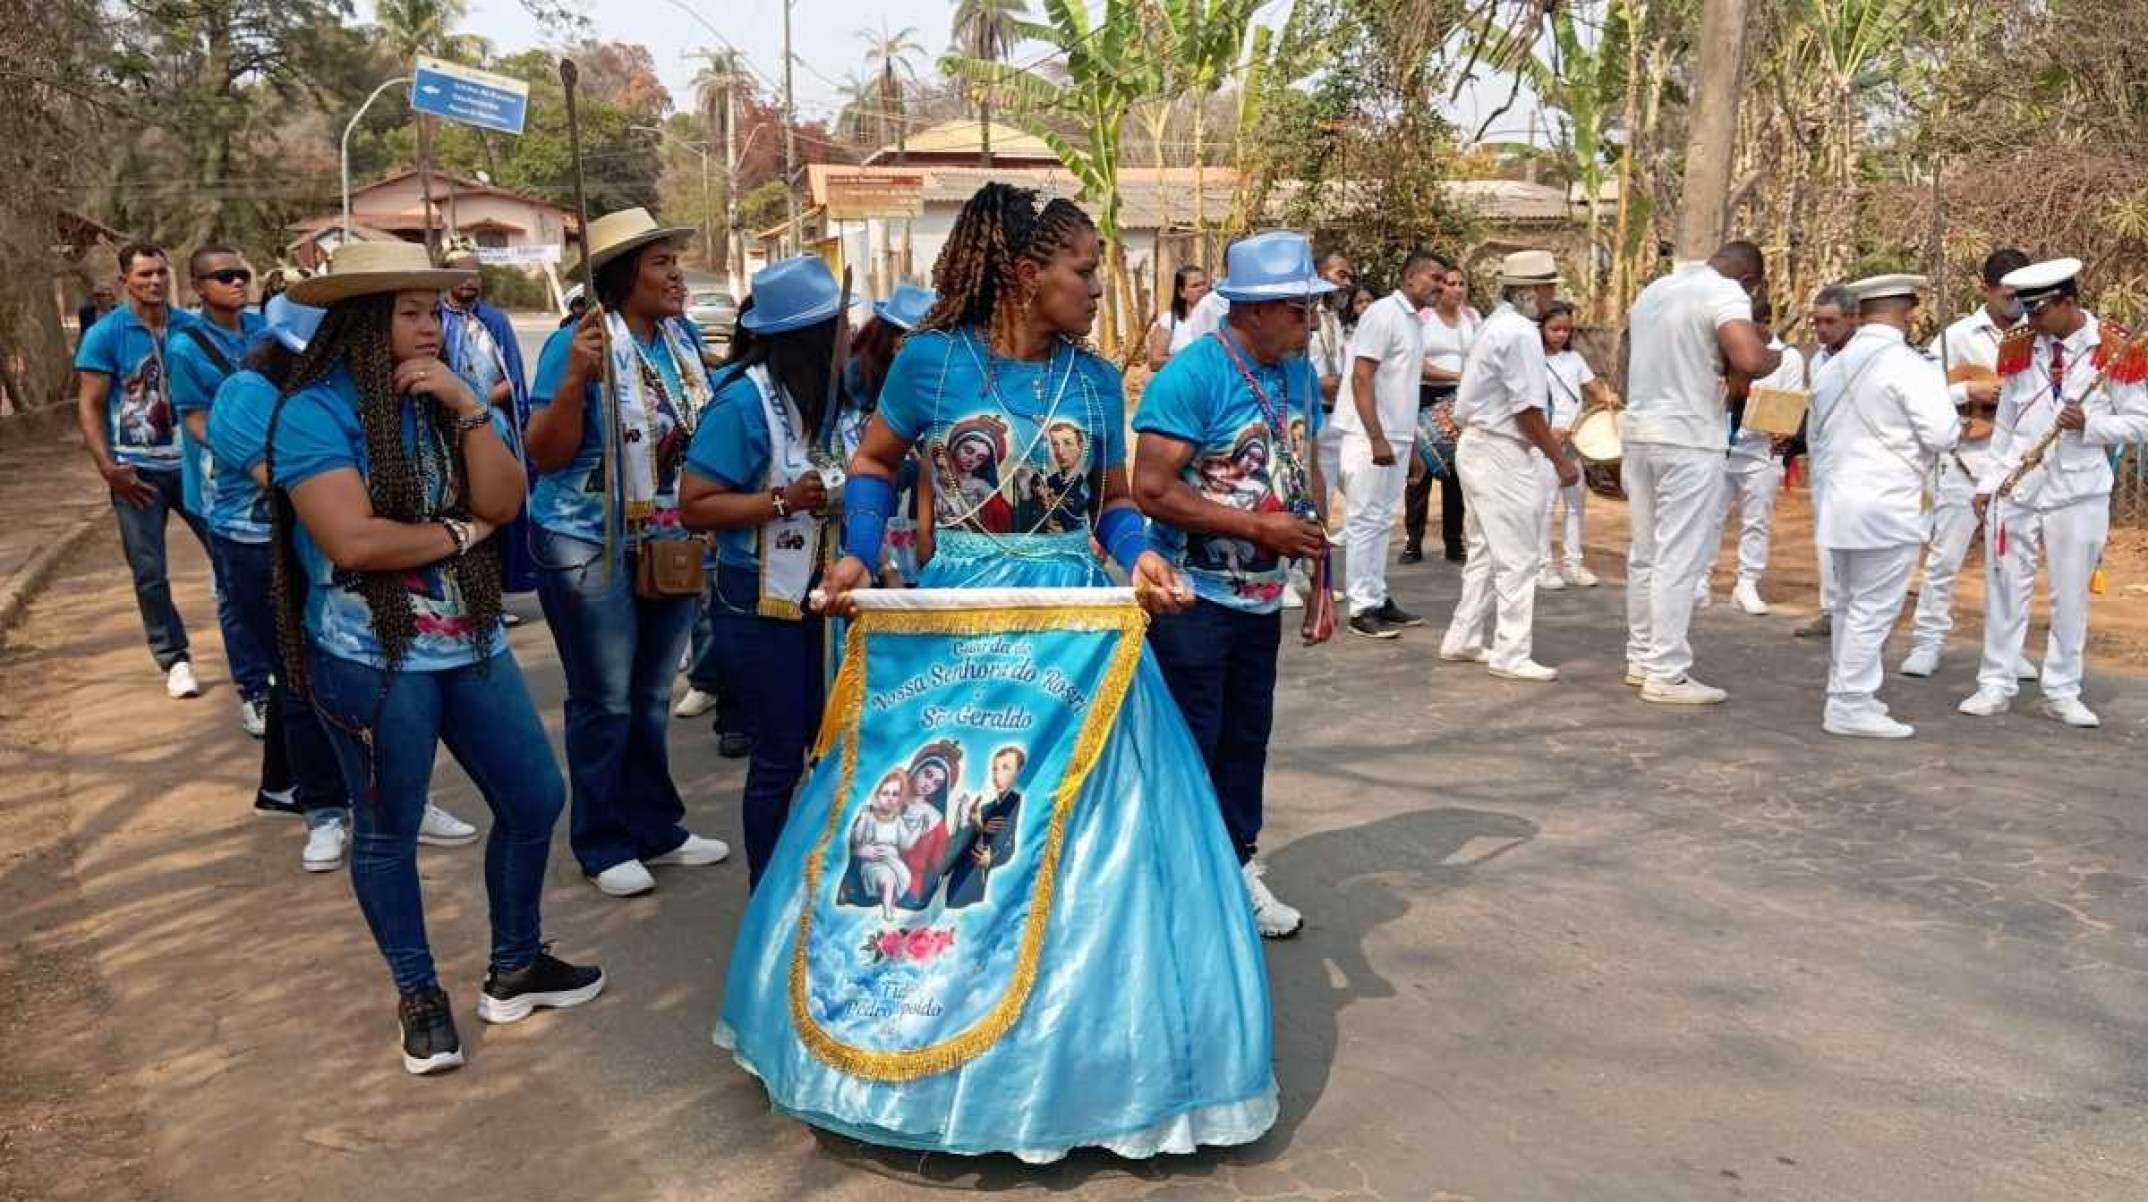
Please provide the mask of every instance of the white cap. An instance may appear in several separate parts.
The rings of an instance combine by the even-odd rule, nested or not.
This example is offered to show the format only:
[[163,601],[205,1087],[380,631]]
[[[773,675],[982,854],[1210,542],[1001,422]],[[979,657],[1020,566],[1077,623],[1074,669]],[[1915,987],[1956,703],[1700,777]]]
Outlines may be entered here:
[[1879,300],[1899,298],[1914,298],[1928,286],[1928,278],[1922,275],[1906,273],[1889,273],[1864,278],[1850,283],[1846,287],[1860,304]]
[[2023,305],[2033,307],[2067,292],[2084,267],[2082,261],[2075,258],[2060,258],[2031,264],[2009,273],[2002,278],[2001,285],[2014,290],[2017,298]]

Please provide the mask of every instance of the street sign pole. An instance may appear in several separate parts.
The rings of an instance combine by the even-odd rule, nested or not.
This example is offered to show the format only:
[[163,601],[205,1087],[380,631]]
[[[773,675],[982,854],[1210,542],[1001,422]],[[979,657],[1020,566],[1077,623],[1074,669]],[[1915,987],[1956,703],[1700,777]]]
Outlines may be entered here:
[[352,237],[352,214],[349,157],[349,145],[352,132],[374,102],[388,89],[399,84],[409,85],[412,77],[400,76],[384,82],[372,92],[347,124],[341,138],[341,166],[342,222],[343,239],[348,242]]

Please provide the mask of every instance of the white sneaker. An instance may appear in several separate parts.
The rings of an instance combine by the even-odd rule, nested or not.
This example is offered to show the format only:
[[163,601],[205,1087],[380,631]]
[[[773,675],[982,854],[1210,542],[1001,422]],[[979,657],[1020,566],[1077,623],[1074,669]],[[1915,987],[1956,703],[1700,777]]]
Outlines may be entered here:
[[1547,683],[1556,681],[1558,677],[1557,669],[1540,664],[1532,660],[1526,660],[1510,668],[1494,665],[1489,668],[1489,674],[1495,678],[1532,683]]
[[189,662],[183,660],[176,663],[168,670],[166,684],[168,696],[174,700],[200,697],[201,689]]
[[338,820],[310,828],[302,854],[302,867],[304,871],[318,873],[335,871],[341,864],[348,840],[348,829],[342,821]]
[[2025,656],[2017,659],[2014,671],[2017,680],[2037,680],[2040,676],[2040,668]]
[[1566,567],[1563,573],[1566,583],[1579,588],[1593,588],[1600,584],[1599,578],[1583,565],[1573,564]]
[[2044,714],[2070,727],[2087,729],[2100,727],[2100,718],[2076,698],[2046,698],[2041,707]]
[[1451,647],[1443,643],[1438,655],[1441,660],[1449,662],[1485,664],[1489,662],[1489,650],[1483,646],[1467,647]]
[[1546,568],[1539,575],[1536,582],[1536,587],[1542,591],[1563,591],[1567,586],[1566,581],[1554,570]]
[[697,688],[689,687],[676,704],[672,712],[676,719],[690,719],[702,716],[716,708],[719,700],[717,695],[703,691]]
[[421,844],[440,847],[454,847],[468,845],[478,839],[478,829],[428,801],[417,840]]
[[239,723],[243,732],[256,739],[265,738],[267,726],[267,698],[257,698],[255,699],[242,699],[239,705],[240,716]]
[[1935,674],[1940,664],[1940,650],[1936,647],[1917,647],[1901,664],[1900,671],[1903,675],[1921,678],[1929,678]]
[[1828,734],[1840,736],[1895,740],[1911,738],[1914,734],[1914,728],[1877,711],[1865,711],[1846,714],[1828,713],[1823,720],[1823,730]]
[[1980,689],[1957,706],[1958,713],[1976,717],[1992,717],[2006,713],[2010,707],[2011,697],[1994,690]]
[[1629,666],[1624,672],[1623,681],[1628,687],[1639,688],[1644,687],[1647,682],[1647,675],[1644,671]]
[[679,866],[696,867],[716,864],[726,859],[730,853],[730,848],[721,840],[689,834],[686,840],[673,850],[645,861],[650,866]]
[[1727,691],[1706,685],[1687,675],[1682,675],[1672,682],[1660,683],[1651,679],[1642,685],[1640,695],[1642,700],[1656,704],[1694,706],[1717,704],[1727,700]]
[[1740,610],[1751,616],[1763,616],[1770,612],[1769,607],[1759,594],[1755,582],[1740,580],[1733,590],[1733,599]]
[[1243,866],[1242,874],[1253,909],[1259,934],[1265,938],[1286,938],[1297,934],[1304,924],[1300,912],[1278,900],[1265,884],[1266,866],[1258,861],[1250,861]]
[[592,878],[596,887],[606,895],[619,898],[632,897],[650,892],[655,886],[654,878],[639,860],[628,860],[604,870]]

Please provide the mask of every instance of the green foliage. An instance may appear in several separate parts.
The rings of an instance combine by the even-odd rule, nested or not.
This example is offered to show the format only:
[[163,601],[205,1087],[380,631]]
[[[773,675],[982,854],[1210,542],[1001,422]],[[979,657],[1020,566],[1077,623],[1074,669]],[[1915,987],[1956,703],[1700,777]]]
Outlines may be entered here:
[[497,266],[480,266],[484,299],[498,308],[514,310],[539,310],[548,308],[551,303],[548,284],[542,277],[518,268]]
[[739,214],[741,223],[749,233],[769,228],[785,220],[788,211],[786,185],[779,179],[771,179],[742,194],[739,200]]

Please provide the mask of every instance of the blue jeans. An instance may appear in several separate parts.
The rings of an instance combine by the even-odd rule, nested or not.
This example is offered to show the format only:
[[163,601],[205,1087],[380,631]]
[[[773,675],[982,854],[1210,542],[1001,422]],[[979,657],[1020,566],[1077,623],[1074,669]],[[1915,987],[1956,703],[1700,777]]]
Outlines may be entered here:
[[692,688],[718,697],[713,729],[720,734],[743,733],[747,728],[738,698],[740,688],[731,671],[724,641],[718,638],[715,618],[716,608],[717,569],[712,567],[707,570],[708,581],[698,607],[690,641],[688,681]]
[[128,562],[147,641],[160,669],[168,671],[176,664],[191,658],[184,623],[172,600],[167,568],[166,539],[169,516],[178,515],[209,551],[209,535],[202,519],[183,508],[181,470],[175,465],[169,469],[136,468],[139,478],[153,490],[149,503],[138,507],[111,493],[110,500],[116,515],[125,557]]
[[[441,671],[398,671],[382,695],[383,670],[311,649],[309,661],[314,703],[320,711],[354,805],[353,888],[399,992],[415,992],[438,984],[425,927],[416,851],[437,746],[443,742],[483,795],[494,817],[486,846],[484,871],[490,908],[492,968],[507,972],[529,965],[541,951],[540,899],[552,832],[564,803],[564,786],[520,669],[505,649],[488,662]],[[355,731],[371,728],[371,753]]]
[[696,599],[648,600],[635,595],[631,555],[606,579],[602,545],[540,529],[537,533],[538,593],[566,678],[565,745],[573,796],[570,843],[583,872],[592,876],[629,860],[646,859],[672,851],[687,839],[684,803],[669,773],[667,743],[671,684],[695,615]]
[[310,828],[345,818],[350,799],[326,734],[314,709],[290,694],[278,647],[277,622],[272,592],[274,545],[238,542],[212,533],[211,543],[224,601],[232,611],[231,618],[252,642],[265,649],[269,728],[264,738],[261,790],[274,793],[294,788]]
[[1184,614],[1156,617],[1150,625],[1149,642],[1168,685],[1203,755],[1226,825],[1242,864],[1254,857],[1262,824],[1265,760],[1272,729],[1275,686],[1282,625],[1280,613],[1252,614],[1202,600]]
[[713,622],[738,687],[746,729],[753,742],[742,802],[742,821],[751,885],[759,882],[787,819],[793,794],[804,773],[806,752],[817,735],[825,694],[822,619],[810,613],[800,622],[762,617],[756,611],[759,579],[753,570],[726,565],[718,568],[711,586]]

